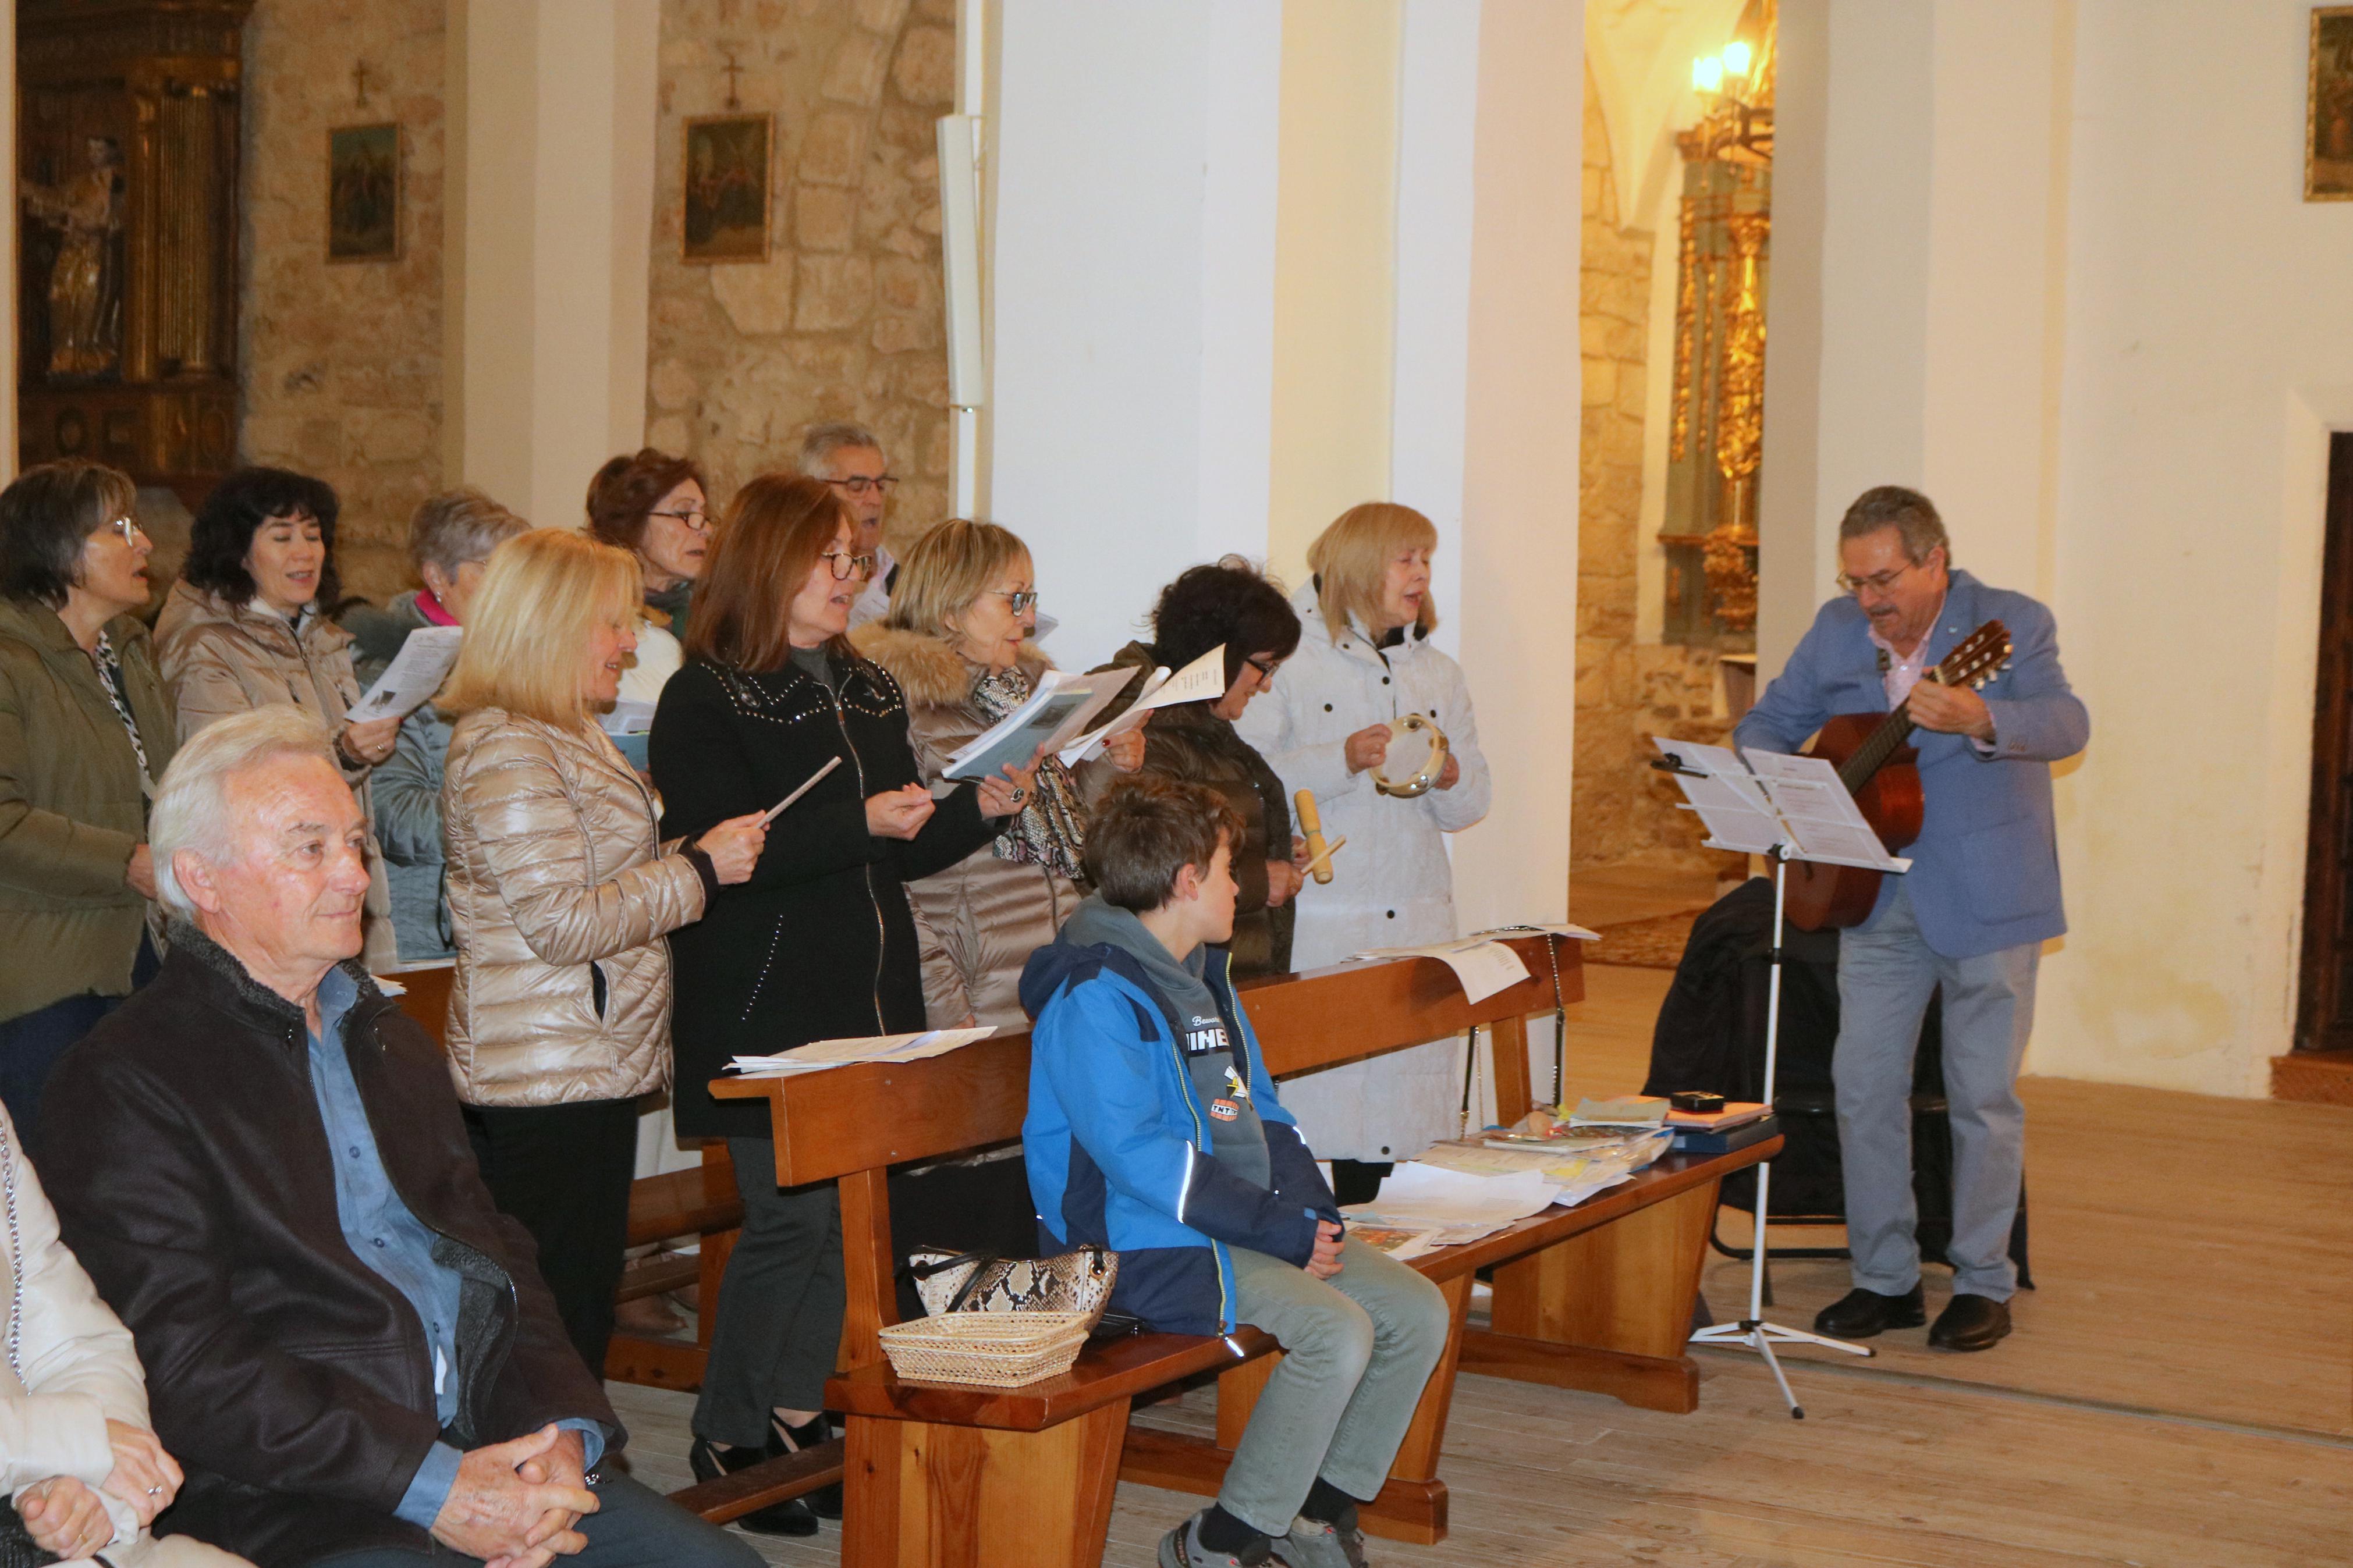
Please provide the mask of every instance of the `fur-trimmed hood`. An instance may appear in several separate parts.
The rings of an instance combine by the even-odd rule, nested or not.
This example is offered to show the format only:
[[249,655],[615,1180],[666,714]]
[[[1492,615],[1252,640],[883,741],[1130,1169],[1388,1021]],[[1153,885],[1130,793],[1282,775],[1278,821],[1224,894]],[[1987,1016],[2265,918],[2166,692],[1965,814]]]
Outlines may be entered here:
[[[961,707],[968,703],[981,668],[956,652],[945,639],[930,634],[892,627],[882,622],[871,622],[852,629],[849,639],[859,654],[881,667],[897,681],[911,706]],[[1019,667],[1034,680],[1052,665],[1050,659],[1033,643],[1023,644]]]

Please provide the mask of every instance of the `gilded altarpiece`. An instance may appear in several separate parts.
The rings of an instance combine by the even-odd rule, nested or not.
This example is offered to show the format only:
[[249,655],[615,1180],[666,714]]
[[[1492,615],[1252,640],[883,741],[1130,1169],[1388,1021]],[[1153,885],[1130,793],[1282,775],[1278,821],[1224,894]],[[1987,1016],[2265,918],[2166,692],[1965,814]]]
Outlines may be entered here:
[[239,101],[242,27],[252,0],[18,0],[17,17],[20,279],[18,308],[20,462],[80,456],[125,468],[141,484],[170,487],[191,507],[236,460]]

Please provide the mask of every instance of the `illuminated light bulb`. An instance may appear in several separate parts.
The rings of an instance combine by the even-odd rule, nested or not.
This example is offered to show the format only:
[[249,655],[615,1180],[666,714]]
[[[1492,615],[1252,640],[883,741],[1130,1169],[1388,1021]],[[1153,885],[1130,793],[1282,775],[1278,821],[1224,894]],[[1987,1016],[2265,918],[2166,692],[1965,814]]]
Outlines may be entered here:
[[1713,94],[1721,91],[1725,71],[1724,61],[1712,56],[1694,59],[1693,86],[1698,92]]
[[1751,47],[1745,41],[1735,40],[1725,47],[1721,54],[1723,70],[1727,75],[1739,78],[1746,78],[1753,62]]

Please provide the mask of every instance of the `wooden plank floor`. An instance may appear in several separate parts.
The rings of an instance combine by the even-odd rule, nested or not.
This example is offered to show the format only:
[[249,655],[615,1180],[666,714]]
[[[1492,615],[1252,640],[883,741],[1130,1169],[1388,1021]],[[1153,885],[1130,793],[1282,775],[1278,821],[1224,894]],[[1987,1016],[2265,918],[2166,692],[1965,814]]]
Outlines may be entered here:
[[[1791,1366],[1810,1418],[1789,1421],[1762,1367],[1743,1352],[1703,1352],[1702,1410],[1679,1417],[1471,1374],[1460,1380],[1442,1474],[1452,1491],[1453,1534],[1433,1549],[1373,1542],[1376,1563],[1599,1565],[1927,1564],[1998,1568],[2125,1563],[2251,1568],[2353,1562],[2353,1110],[2031,1079],[2027,1085],[2038,1291],[2020,1298],[2017,1334],[1995,1351],[1968,1357],[1926,1351],[1923,1331],[1883,1336],[1875,1361]],[[1590,967],[1587,1001],[1573,1012],[1567,1093],[1619,1092],[1638,1084],[1665,972]],[[612,1384],[638,1476],[664,1489],[684,1484],[689,1396]],[[1146,1568],[1158,1535],[1200,1500],[1123,1484],[1105,1563]],[[1778,1320],[1799,1325],[1846,1287],[1842,1263],[1778,1266]],[[750,1538],[776,1563],[836,1563],[839,1526],[804,1542]],[[1725,1315],[1745,1298],[1745,1267],[1717,1259],[1706,1277],[1710,1303]],[[1149,1411],[1146,1421],[1203,1432],[1211,1412],[1200,1394]]]

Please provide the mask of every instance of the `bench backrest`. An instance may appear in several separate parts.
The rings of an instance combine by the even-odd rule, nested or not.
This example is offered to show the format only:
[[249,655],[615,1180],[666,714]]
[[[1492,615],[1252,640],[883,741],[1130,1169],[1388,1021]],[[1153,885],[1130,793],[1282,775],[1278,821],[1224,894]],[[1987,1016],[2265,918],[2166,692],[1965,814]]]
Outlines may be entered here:
[[[718,1079],[710,1087],[716,1098],[766,1100],[772,1120],[780,1185],[834,1179],[840,1185],[849,1304],[845,1335],[852,1366],[881,1360],[877,1330],[896,1320],[886,1172],[891,1164],[951,1156],[1018,1137],[1026,1110],[1030,1040],[1025,1033],[997,1037],[941,1057],[907,1064],[856,1066],[780,1079]],[[1447,966],[1430,958],[1351,964],[1247,984],[1239,992],[1271,1074],[1288,1076],[1462,1033],[1475,1024],[1493,1026],[1497,1107],[1506,1121],[1528,1109],[1525,1018],[1556,1005],[1549,939],[1537,936],[1512,940],[1531,977],[1472,1005]],[[1578,943],[1561,941],[1558,964],[1560,1005],[1583,997]]]

